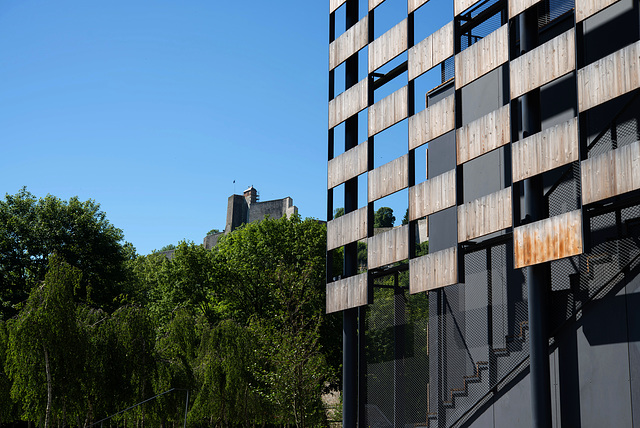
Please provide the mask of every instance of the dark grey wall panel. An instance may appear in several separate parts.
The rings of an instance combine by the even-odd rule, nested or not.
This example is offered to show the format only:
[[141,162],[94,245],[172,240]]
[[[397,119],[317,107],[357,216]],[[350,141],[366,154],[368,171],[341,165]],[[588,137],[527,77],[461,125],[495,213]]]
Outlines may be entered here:
[[629,346],[630,379],[631,381],[631,401],[633,405],[633,419],[637,427],[640,423],[640,275],[637,275],[626,287],[627,308],[632,308],[628,312]]
[[[638,40],[638,16],[633,11],[632,0],[620,0],[606,9],[600,12],[584,21],[585,57],[585,64],[589,64],[626,46]],[[615,33],[615,37],[610,36]]]
[[462,126],[490,113],[508,103],[509,93],[504,86],[508,84],[509,76],[508,65],[503,65],[462,88]]
[[532,420],[530,400],[530,376],[527,374],[520,382],[515,385],[500,398],[494,405],[494,410],[495,428],[528,428],[532,427]]
[[576,116],[576,83],[574,75],[571,73],[560,78],[541,87],[540,93],[540,97],[542,120],[542,131],[565,122]]
[[577,334],[577,346],[580,398],[580,408],[582,428],[611,427],[632,427],[629,379],[629,347],[627,341],[627,326],[624,290],[617,295],[605,297],[584,311]]
[[439,175],[456,168],[456,156],[455,133],[456,132],[452,131],[433,140],[428,143],[428,178],[432,178]]
[[464,202],[466,203],[487,195],[494,193],[505,188],[505,148],[502,147],[472,160],[463,165],[464,181]]
[[457,211],[456,207],[452,207],[428,216],[429,226],[429,251],[430,253],[446,249],[457,245]]

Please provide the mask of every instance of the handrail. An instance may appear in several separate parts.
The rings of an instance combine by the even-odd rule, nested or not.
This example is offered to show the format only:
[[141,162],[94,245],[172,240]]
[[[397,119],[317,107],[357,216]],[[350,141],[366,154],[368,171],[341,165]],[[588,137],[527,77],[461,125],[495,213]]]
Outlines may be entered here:
[[603,138],[610,129],[612,125],[616,123],[617,119],[628,109],[638,96],[640,93],[640,91],[636,90],[633,96],[629,100],[619,111],[614,117],[603,129],[594,139],[587,147],[587,153]]

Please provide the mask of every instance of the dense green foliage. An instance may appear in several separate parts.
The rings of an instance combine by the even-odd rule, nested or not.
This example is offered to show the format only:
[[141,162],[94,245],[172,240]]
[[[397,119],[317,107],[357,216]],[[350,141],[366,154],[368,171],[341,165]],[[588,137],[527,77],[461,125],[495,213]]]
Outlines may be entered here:
[[112,226],[93,201],[63,200],[50,196],[38,200],[25,190],[0,202],[0,268],[2,315],[0,322],[0,425],[26,420],[42,427],[62,426],[83,427],[172,388],[176,390],[117,416],[110,422],[128,426],[164,426],[183,423],[186,391],[190,392],[188,426],[326,426],[326,413],[321,401],[322,393],[337,386],[335,382],[340,366],[341,320],[324,314],[324,290],[326,227],[320,222],[291,217],[248,224],[223,237],[212,252],[192,243],[179,242],[171,260],[159,253],[134,257],[120,230]]
[[396,219],[393,213],[393,209],[388,207],[380,207],[374,214],[374,228],[393,227]]

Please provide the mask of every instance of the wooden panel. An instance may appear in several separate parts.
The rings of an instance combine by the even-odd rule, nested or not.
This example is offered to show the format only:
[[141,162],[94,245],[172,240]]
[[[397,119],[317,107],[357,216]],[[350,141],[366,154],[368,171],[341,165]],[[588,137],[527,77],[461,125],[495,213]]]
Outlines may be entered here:
[[329,128],[332,128],[338,125],[350,117],[358,113],[367,107],[368,99],[368,78],[365,78],[329,102],[329,112],[328,116],[329,120]]
[[368,69],[370,73],[376,70],[396,57],[408,48],[408,31],[407,26],[408,20],[404,19],[369,45],[368,54]]
[[454,206],[456,195],[455,170],[451,170],[447,172],[432,178],[415,186],[409,187],[409,219],[414,220],[431,214],[449,207]]
[[509,44],[508,35],[508,23],[501,27],[487,36],[455,56],[455,80],[456,88],[460,88],[480,77],[508,61],[508,48]]
[[639,72],[640,41],[639,41],[593,63],[578,71],[578,107],[581,112],[640,87]]
[[582,178],[582,196],[583,204],[587,204],[635,190],[640,189],[640,141],[619,148],[582,162],[581,174]]
[[371,202],[391,194],[397,191],[408,187],[408,153],[369,172],[368,177],[368,201]]
[[417,227],[415,239],[418,244],[428,241],[428,235],[429,237],[428,230],[428,218],[422,218],[417,221]]
[[511,99],[516,98],[526,93],[570,72],[575,69],[575,32],[573,28],[568,31],[554,38],[542,45],[522,55],[511,62],[510,69]]
[[453,247],[447,249],[432,253],[410,260],[409,264],[410,280],[410,294],[436,289],[457,283],[457,248]]
[[578,160],[579,156],[578,140],[577,119],[576,118],[548,129],[512,144],[512,169],[513,183]]
[[364,18],[354,25],[329,45],[329,69],[332,70],[368,44],[368,18],[366,15]]
[[581,254],[583,250],[582,239],[582,216],[580,210],[574,211],[523,226],[515,228],[513,233],[514,237],[515,267],[519,268]]
[[347,1],[345,0],[330,0],[330,13],[332,13],[336,10],[343,4]]
[[455,128],[455,95],[451,95],[442,100],[412,116],[409,119],[409,149],[414,149],[431,140]]
[[509,17],[510,19],[514,17],[532,6],[540,2],[542,0],[509,0]]
[[409,225],[397,227],[368,239],[368,268],[370,269],[394,263],[408,258],[408,241]]
[[427,3],[428,0],[408,0],[408,13],[412,13],[423,5]]
[[510,141],[510,112],[509,105],[506,105],[464,126],[456,131],[457,159],[457,164],[459,165],[504,145]]
[[331,189],[367,171],[368,154],[368,144],[365,142],[328,161],[328,188]]
[[456,16],[460,14],[472,6],[479,2],[479,0],[454,0],[454,15]]
[[458,242],[462,242],[492,233],[512,226],[511,187],[458,206]]
[[378,6],[386,0],[369,0],[368,3],[369,12],[370,11],[374,9],[374,8]]
[[575,11],[576,21],[579,22],[589,17],[611,5],[617,2],[619,0],[575,0]]
[[363,207],[332,220],[327,223],[327,250],[331,250],[367,237],[367,208]]
[[412,80],[429,70],[454,54],[453,33],[453,22],[450,22],[408,50],[408,79]]
[[400,121],[406,118],[408,114],[408,88],[405,86],[371,106],[368,111],[368,136],[370,137],[378,133]]
[[354,276],[326,284],[326,313],[331,313],[364,305],[369,304],[367,288],[367,273]]

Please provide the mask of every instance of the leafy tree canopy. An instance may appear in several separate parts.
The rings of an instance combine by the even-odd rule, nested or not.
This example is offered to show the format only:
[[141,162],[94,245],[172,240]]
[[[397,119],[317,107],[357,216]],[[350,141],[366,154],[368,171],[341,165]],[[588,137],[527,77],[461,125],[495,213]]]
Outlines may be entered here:
[[164,246],[159,250],[160,252],[173,250],[177,247],[173,244],[168,244]]
[[206,236],[207,236],[215,234],[220,233],[220,230],[216,228],[214,228],[207,232]]
[[16,313],[17,305],[26,300],[29,290],[44,279],[48,266],[49,256],[55,252],[70,265],[79,269],[83,277],[74,292],[77,299],[105,306],[111,306],[118,293],[118,283],[125,279],[124,261],[135,255],[135,249],[129,244],[123,242],[123,232],[111,224],[98,204],[92,200],[80,201],[78,197],[73,197],[66,201],[50,195],[38,199],[23,187],[16,195],[6,195],[5,200],[0,200],[0,305],[0,315],[6,318]]
[[387,207],[381,207],[374,213],[374,228],[393,227],[395,222],[395,217],[391,208]]

